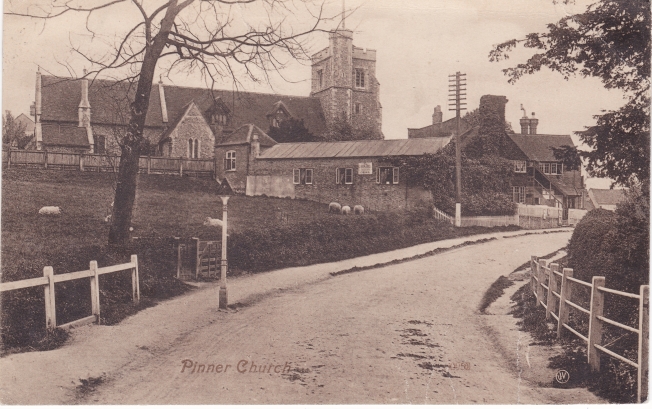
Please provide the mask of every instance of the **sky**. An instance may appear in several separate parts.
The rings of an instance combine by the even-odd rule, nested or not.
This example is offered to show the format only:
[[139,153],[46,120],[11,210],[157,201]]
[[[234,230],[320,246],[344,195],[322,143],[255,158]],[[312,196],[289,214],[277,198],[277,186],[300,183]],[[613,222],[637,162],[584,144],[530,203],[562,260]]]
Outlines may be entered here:
[[[476,108],[482,94],[503,95],[507,97],[506,119],[518,133],[521,103],[529,115],[534,111],[539,121],[539,133],[554,134],[570,134],[579,145],[579,138],[571,134],[595,123],[593,116],[604,110],[616,109],[624,103],[623,96],[618,90],[606,90],[598,79],[581,77],[564,80],[560,74],[545,70],[522,78],[515,85],[509,84],[501,70],[524,61],[533,51],[518,49],[506,62],[489,62],[488,54],[494,45],[513,38],[521,38],[528,33],[545,30],[547,24],[555,22],[567,14],[582,12],[590,2],[578,0],[573,5],[555,4],[550,0],[346,0],[346,8],[352,12],[346,19],[346,26],[354,31],[355,46],[377,50],[376,75],[380,84],[380,98],[383,109],[383,133],[387,139],[407,138],[407,129],[429,125],[434,107],[441,104],[445,120],[454,115],[447,108],[448,75],[459,71],[467,74],[468,108]],[[104,37],[92,39],[86,30],[83,16],[68,15],[44,24],[30,19],[5,15],[3,21],[3,49],[2,98],[3,110],[9,110],[16,116],[21,113],[29,114],[29,107],[34,99],[34,85],[37,66],[41,66],[43,71],[62,76],[74,74],[78,75],[89,65],[71,51],[71,44],[91,47],[101,53],[105,42],[113,42],[115,34],[129,28],[138,14],[133,7],[120,6],[114,10],[91,18],[90,22]],[[272,75],[270,83],[242,80],[244,90],[306,96],[310,93],[310,65],[304,61],[289,61],[281,75]],[[164,79],[165,83],[190,86],[205,86],[204,82],[198,73],[176,73]],[[315,33],[308,41],[311,52],[317,52],[328,45],[327,33]],[[46,0],[5,0],[5,10],[32,4],[47,3]],[[335,15],[341,12],[342,2],[335,0],[325,8],[326,14]],[[236,18],[254,15],[257,11],[251,8],[231,11]],[[607,180],[587,179],[588,187],[609,187]],[[215,88],[231,89],[232,81],[226,80]],[[325,28],[334,28],[337,21],[326,23]],[[156,0],[145,0],[145,6],[153,6]],[[299,14],[297,20],[299,25],[303,15]]]

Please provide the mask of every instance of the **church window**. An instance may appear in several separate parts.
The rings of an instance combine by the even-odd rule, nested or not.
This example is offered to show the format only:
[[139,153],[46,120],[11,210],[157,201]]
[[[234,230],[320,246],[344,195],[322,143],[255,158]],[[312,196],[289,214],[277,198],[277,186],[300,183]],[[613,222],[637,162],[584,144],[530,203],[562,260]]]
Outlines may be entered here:
[[317,72],[319,88],[323,88],[323,70],[318,70]]
[[194,140],[192,138],[188,140],[188,149],[187,156],[190,158],[192,158],[194,144]]
[[227,151],[226,154],[224,162],[224,169],[227,171],[235,171],[236,169],[236,152],[234,151]]
[[188,155],[187,153],[188,158],[195,159],[199,158],[199,140],[190,138],[188,141]]
[[361,114],[362,112],[362,104],[360,103],[356,103],[355,106],[354,110],[355,114]]
[[365,74],[363,69],[355,69],[355,86],[358,88],[365,88]]

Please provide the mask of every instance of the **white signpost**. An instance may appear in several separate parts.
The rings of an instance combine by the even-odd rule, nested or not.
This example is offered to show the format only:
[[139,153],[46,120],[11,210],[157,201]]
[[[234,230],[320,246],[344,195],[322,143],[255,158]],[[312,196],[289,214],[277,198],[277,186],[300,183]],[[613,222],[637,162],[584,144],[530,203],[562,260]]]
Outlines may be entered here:
[[372,164],[373,163],[370,162],[366,163],[359,163],[358,166],[358,174],[361,175],[369,175],[373,174]]

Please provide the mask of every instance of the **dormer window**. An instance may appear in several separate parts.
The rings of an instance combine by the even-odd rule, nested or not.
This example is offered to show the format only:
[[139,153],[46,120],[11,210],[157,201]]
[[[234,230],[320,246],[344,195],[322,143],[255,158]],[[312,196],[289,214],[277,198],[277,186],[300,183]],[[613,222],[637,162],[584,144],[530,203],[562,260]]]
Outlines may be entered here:
[[363,69],[355,69],[355,87],[358,88],[365,88],[365,73]]
[[210,118],[211,125],[225,126],[230,126],[231,117],[230,110],[219,97],[214,103],[212,107],[207,111],[207,117]]
[[215,125],[227,126],[228,124],[228,118],[229,118],[227,114],[219,113],[221,114],[214,114],[212,117],[212,123]]

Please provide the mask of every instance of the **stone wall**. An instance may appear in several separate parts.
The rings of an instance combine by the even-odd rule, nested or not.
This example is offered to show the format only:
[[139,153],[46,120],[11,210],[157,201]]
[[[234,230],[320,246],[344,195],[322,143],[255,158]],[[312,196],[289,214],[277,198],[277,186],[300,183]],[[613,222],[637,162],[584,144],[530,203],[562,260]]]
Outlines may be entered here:
[[[377,159],[343,158],[325,158],[323,159],[293,159],[283,160],[257,159],[250,163],[249,179],[255,186],[247,186],[247,191],[251,194],[264,194],[276,196],[278,192],[282,192],[281,197],[292,196],[286,193],[293,189],[295,198],[302,198],[324,203],[337,202],[343,205],[361,205],[370,210],[389,210],[413,208],[421,204],[430,204],[432,199],[430,193],[419,187],[408,186],[399,173],[399,183],[395,185],[388,184],[384,185],[376,183],[376,170],[379,165],[384,166]],[[313,168],[313,184],[292,184],[293,169]],[[346,185],[336,183],[336,168],[353,168],[353,183]],[[358,170],[358,163],[372,163],[372,175],[359,175]],[[266,180],[275,182],[266,190],[262,181]]]
[[171,157],[192,157],[189,154],[189,139],[196,139],[199,143],[199,159],[212,158],[214,153],[215,138],[212,131],[199,110],[193,105],[182,120],[170,134],[171,142]]

